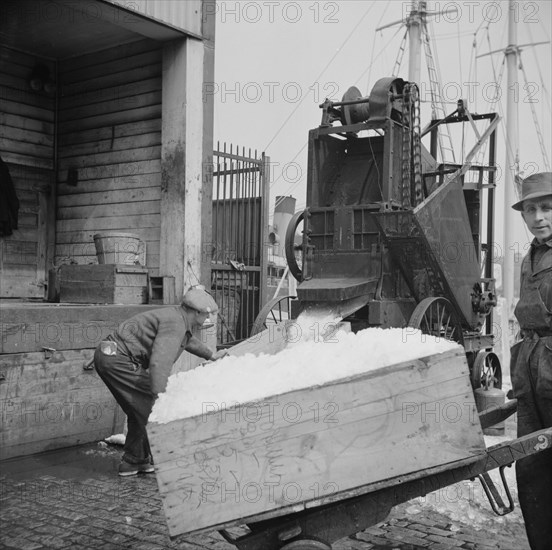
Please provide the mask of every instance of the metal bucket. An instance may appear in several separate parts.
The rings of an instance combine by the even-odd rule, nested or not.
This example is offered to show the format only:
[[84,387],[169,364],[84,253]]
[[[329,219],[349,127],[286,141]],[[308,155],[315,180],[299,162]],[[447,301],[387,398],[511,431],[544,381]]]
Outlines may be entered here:
[[99,233],[94,235],[94,240],[98,262],[100,264],[114,264],[139,265],[143,262],[144,244],[138,236],[132,233],[111,232],[107,233]]
[[[477,410],[480,412],[495,408],[500,408],[505,402],[505,394],[502,390],[491,386],[490,388],[481,387],[474,390],[475,399]],[[484,429],[483,432],[486,435],[504,435],[505,431],[505,422],[503,421]]]

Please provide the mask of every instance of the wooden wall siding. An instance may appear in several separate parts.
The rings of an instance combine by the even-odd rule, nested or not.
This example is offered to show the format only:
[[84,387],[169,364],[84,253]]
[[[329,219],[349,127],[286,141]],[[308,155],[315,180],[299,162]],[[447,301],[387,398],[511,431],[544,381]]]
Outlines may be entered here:
[[50,61],[1,46],[0,51],[0,155],[8,165],[20,203],[18,227],[11,236],[3,237],[0,241],[0,271],[2,275],[2,283],[0,287],[0,297],[43,297],[46,270],[49,260],[49,239],[53,239],[48,224],[53,211],[51,207],[52,197],[54,146],[54,119],[55,97],[42,91],[36,92],[30,88],[29,78],[37,62],[46,65],[54,76],[54,64]]
[[[155,41],[143,40],[137,42],[63,61],[59,67],[61,87],[59,106],[59,147],[56,225],[56,263],[66,263],[69,257],[79,263],[96,263],[96,256],[93,238],[94,233],[113,230],[138,234],[147,244],[147,265],[154,276],[159,270],[160,212],[160,194],[162,51]],[[77,169],[78,178],[77,186],[67,184],[69,169]]]
[[51,75],[55,75],[53,62],[0,46],[0,150],[5,161],[19,164],[53,170],[53,146],[55,97],[43,91],[35,92],[30,88],[29,79],[36,64],[40,63],[47,66]]

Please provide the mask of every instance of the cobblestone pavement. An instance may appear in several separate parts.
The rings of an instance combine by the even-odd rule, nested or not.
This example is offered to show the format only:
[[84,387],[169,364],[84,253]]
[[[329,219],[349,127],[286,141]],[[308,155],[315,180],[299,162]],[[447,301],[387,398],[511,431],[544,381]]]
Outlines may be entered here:
[[[136,550],[163,550],[172,549],[195,550],[231,550],[236,548],[223,540],[217,532],[199,536],[181,536],[172,540],[168,536],[155,476],[151,474],[128,478],[119,478],[115,473],[121,450],[99,443],[0,463],[0,549],[32,550],[69,548],[111,550],[129,548]],[[523,529],[519,524],[509,528],[477,530],[467,525],[452,521],[444,515],[421,510],[411,513],[412,507],[406,504],[395,508],[385,522],[333,544],[334,550],[364,550],[377,549],[418,550],[470,549],[475,550],[527,550],[528,546]]]

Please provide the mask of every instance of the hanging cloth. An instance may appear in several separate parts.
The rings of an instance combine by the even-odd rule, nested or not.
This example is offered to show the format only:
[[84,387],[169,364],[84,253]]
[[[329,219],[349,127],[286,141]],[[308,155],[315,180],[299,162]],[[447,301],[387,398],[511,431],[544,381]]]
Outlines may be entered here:
[[17,197],[14,185],[7,165],[0,156],[0,236],[7,236],[12,235],[14,229],[18,229],[18,223],[19,201]]

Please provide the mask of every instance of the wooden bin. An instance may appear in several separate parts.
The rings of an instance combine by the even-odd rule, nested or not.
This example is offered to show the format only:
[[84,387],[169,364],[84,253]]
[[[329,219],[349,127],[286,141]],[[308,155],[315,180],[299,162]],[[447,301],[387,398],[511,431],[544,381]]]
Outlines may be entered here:
[[60,269],[60,302],[81,303],[131,304],[146,304],[148,299],[148,268],[141,266],[133,266],[122,264],[94,264],[90,265],[63,265]]
[[[274,396],[230,410],[221,410],[206,397],[204,414],[163,424],[150,423],[147,429],[154,459],[158,483],[171,536],[263,519],[301,510],[308,506],[323,504],[362,492],[362,487],[372,483],[476,457],[486,450],[469,379],[468,367],[463,349],[453,351],[389,366],[326,384]],[[281,348],[270,339],[266,342],[273,352]]]
[[8,354],[0,356],[0,371],[6,376],[0,385],[0,399],[3,404],[2,417],[2,428],[0,432],[0,460],[97,441],[116,433],[121,433],[124,423],[124,414],[105,385],[93,371],[83,371],[83,365],[94,355],[94,349],[76,349],[71,350]]

